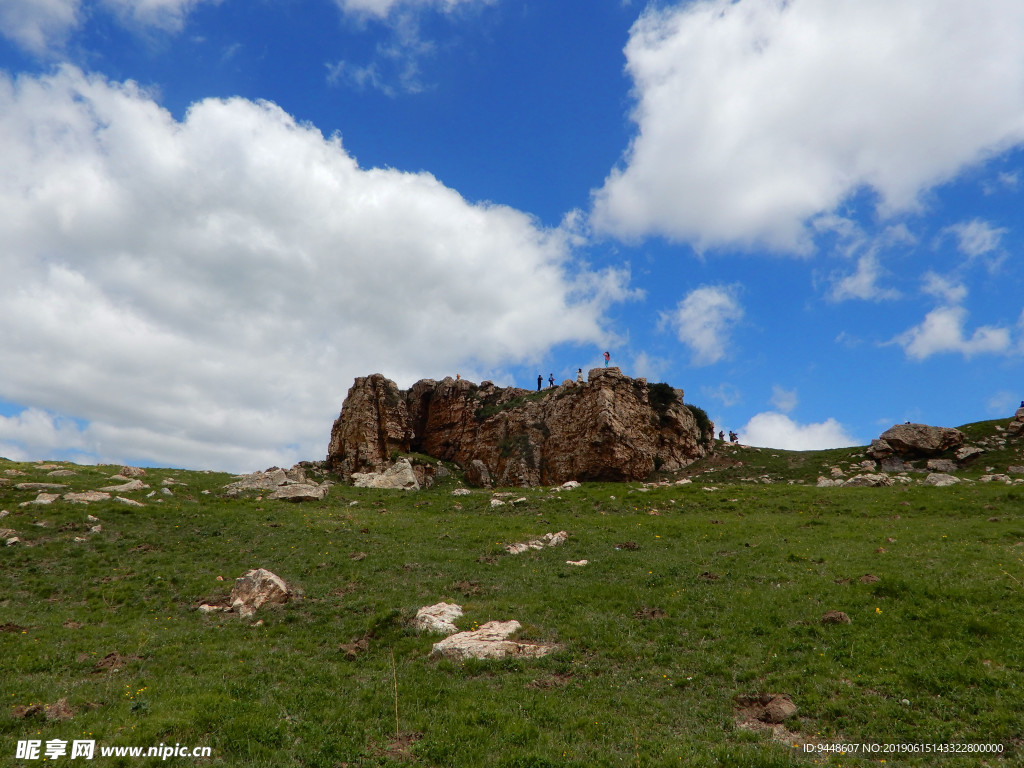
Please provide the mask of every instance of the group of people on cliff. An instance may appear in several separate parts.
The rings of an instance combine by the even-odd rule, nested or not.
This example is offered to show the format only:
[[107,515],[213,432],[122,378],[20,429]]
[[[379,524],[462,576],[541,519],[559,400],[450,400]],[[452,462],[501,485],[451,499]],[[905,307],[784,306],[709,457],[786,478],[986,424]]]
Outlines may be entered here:
[[[577,368],[576,383],[583,384],[584,380],[582,368]],[[608,367],[610,363],[610,353],[606,350],[603,355],[604,363],[604,367]],[[543,384],[543,379],[542,374],[538,374],[537,379],[537,392],[541,391]],[[548,379],[549,387],[555,387],[555,378],[553,373],[550,373]]]

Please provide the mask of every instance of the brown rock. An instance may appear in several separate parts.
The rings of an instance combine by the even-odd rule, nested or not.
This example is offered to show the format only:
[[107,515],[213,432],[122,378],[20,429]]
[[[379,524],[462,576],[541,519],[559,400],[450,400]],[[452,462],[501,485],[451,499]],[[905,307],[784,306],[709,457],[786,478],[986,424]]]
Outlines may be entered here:
[[780,694],[772,697],[769,702],[765,705],[763,714],[760,719],[767,723],[776,724],[783,722],[797,712],[797,708],[788,695]]
[[356,379],[333,426],[326,466],[347,479],[354,473],[379,472],[391,463],[391,453],[415,451],[460,464],[467,472],[467,481],[480,485],[520,486],[557,485],[569,480],[633,480],[646,478],[657,468],[674,471],[713,450],[713,425],[706,425],[704,435],[693,411],[683,404],[680,391],[622,375],[618,368],[591,369],[587,384],[549,388],[540,393],[518,388],[498,388],[488,381],[478,386],[466,380],[419,381],[406,392],[380,374]]
[[[965,443],[965,435],[956,429],[909,423],[893,426],[880,435],[879,439],[898,456],[905,458],[934,456],[945,451],[958,448]],[[873,442],[869,454],[875,458],[884,458],[878,454],[881,447]]]
[[241,616],[246,618],[253,615],[257,609],[266,604],[282,604],[287,602],[292,593],[284,581],[274,573],[262,568],[251,570],[236,580],[230,599],[232,609],[238,612]]

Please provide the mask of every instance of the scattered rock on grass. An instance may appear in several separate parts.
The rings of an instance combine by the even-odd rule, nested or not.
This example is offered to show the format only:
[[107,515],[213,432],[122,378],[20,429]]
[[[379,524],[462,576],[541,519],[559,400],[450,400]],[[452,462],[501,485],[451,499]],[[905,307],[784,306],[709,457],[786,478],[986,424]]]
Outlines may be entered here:
[[412,626],[417,630],[423,632],[439,633],[449,635],[456,633],[458,629],[453,622],[463,615],[462,607],[457,604],[450,604],[443,601],[434,605],[422,607],[418,610]]
[[98,501],[109,500],[111,497],[109,493],[98,491],[86,491],[77,493],[73,492],[64,494],[64,499],[73,503],[82,503],[86,504]]
[[230,599],[232,609],[237,612],[244,618],[250,617],[261,607],[266,604],[283,604],[288,601],[292,593],[288,586],[280,577],[266,569],[251,569],[236,580]]
[[560,531],[556,533],[546,533],[541,538],[522,543],[514,543],[505,546],[505,550],[511,554],[518,554],[532,549],[537,550],[541,550],[547,547],[559,546],[567,540],[569,534],[565,531]]
[[959,478],[948,474],[935,472],[928,475],[923,482],[922,484],[939,487],[944,487],[956,484],[960,482]]
[[475,631],[461,632],[450,636],[433,645],[432,655],[437,655],[457,661],[473,658],[478,659],[502,659],[508,657],[541,657],[555,650],[556,646],[534,643],[524,643],[507,639],[522,627],[518,621],[512,620],[507,622],[495,621],[487,622]]

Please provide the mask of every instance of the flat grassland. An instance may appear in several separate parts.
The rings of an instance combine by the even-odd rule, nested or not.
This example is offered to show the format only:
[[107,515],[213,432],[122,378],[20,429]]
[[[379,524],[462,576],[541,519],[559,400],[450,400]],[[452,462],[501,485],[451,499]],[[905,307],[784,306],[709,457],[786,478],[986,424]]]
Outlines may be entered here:
[[[576,490],[518,489],[498,508],[487,490],[455,498],[456,477],[418,494],[333,487],[324,501],[294,505],[258,497],[224,497],[227,474],[151,469],[142,479],[158,492],[128,492],[143,508],[110,501],[19,506],[37,493],[14,488],[22,482],[60,482],[77,491],[110,485],[119,467],[57,464],[78,474],[54,479],[41,465],[0,460],[0,528],[12,528],[23,543],[0,548],[0,766],[41,764],[14,758],[18,740],[94,739],[98,745],[211,747],[212,758],[171,758],[169,764],[217,766],[494,766],[499,768],[621,766],[933,765],[934,755],[809,753],[825,744],[1001,744],[1003,753],[940,758],[943,765],[1010,765],[1024,758],[1024,486],[968,482],[952,487],[814,488],[816,474],[861,460],[857,449],[799,454],[727,447],[688,485],[586,484]],[[513,618],[524,625],[517,638],[558,644],[560,650],[542,659],[452,662],[429,655],[437,636],[419,635],[408,626],[417,609],[443,600],[464,606],[460,629]],[[262,609],[252,618],[198,611],[199,604],[227,598],[235,578],[254,567],[266,567],[303,592],[300,600]],[[799,709],[777,728],[748,720],[743,703],[762,694],[787,694]],[[511,556],[503,546],[563,529],[571,535],[563,546]],[[48,709],[64,698],[74,717],[47,719]],[[138,765],[139,758],[98,757],[99,765]],[[851,623],[822,624],[826,611],[843,611]],[[175,479],[171,495],[159,493],[164,478]]]

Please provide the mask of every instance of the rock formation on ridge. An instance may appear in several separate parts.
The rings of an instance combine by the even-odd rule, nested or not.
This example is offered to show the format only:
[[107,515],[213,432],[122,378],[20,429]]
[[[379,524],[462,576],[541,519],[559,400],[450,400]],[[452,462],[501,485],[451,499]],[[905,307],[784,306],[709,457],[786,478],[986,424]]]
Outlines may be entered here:
[[645,379],[632,379],[613,367],[592,369],[586,383],[567,382],[538,392],[446,378],[441,381],[421,380],[405,391],[379,373],[356,379],[333,426],[326,466],[346,479],[359,472],[379,472],[392,465],[395,455],[414,451],[462,465],[470,482],[508,486],[556,485],[569,480],[634,480],[646,478],[656,469],[677,470],[713,450],[714,426],[702,411],[683,405],[682,392],[663,384],[648,385]]
[[866,455],[879,460],[895,456],[902,458],[915,458],[932,456],[961,447],[965,441],[965,435],[957,429],[907,423],[895,425],[881,434],[879,438],[873,441]]

